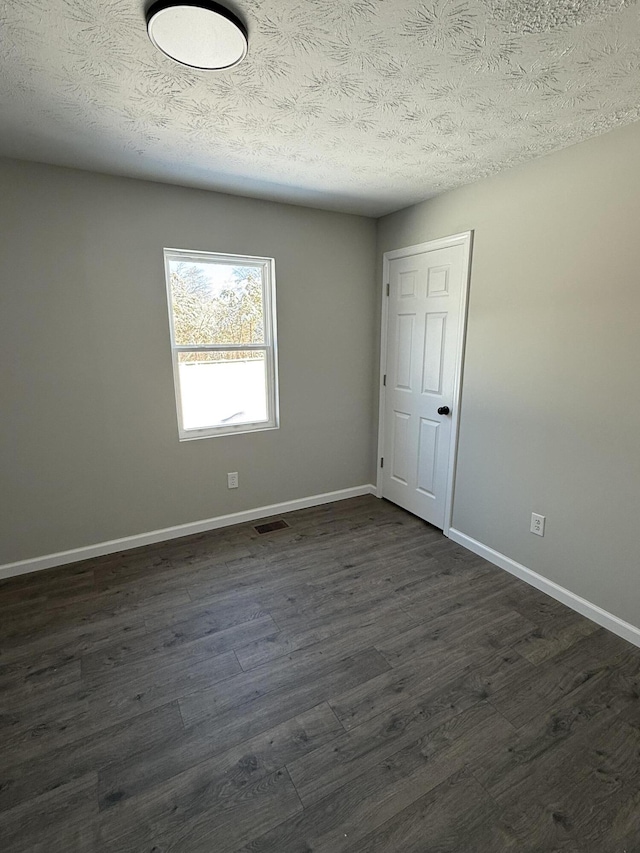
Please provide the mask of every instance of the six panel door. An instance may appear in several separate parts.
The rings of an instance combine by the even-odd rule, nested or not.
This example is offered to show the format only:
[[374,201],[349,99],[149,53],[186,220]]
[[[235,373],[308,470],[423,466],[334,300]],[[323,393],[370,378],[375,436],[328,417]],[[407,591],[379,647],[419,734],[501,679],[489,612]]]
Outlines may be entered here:
[[444,248],[436,248],[389,261],[389,282],[386,373],[382,483],[382,495],[438,527],[443,528],[450,452],[451,424],[461,320],[466,245],[458,244]]

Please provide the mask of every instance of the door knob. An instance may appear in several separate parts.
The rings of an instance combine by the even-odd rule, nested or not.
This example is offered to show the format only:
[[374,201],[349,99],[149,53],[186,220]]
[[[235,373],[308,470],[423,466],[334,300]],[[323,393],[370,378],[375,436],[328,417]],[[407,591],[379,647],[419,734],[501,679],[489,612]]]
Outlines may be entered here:
[[446,415],[450,414],[450,408],[447,406],[442,406],[437,409],[438,414],[442,415]]

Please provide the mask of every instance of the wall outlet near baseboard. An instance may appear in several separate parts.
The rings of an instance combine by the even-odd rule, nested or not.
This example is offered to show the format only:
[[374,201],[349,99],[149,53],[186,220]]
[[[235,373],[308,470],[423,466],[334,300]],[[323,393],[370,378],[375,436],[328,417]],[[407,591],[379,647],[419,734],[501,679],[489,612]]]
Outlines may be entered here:
[[531,518],[531,522],[530,531],[535,534],[540,536],[544,536],[546,517],[537,513],[532,513]]
[[227,474],[228,484],[228,489],[233,489],[238,488],[239,485],[238,472],[231,472]]

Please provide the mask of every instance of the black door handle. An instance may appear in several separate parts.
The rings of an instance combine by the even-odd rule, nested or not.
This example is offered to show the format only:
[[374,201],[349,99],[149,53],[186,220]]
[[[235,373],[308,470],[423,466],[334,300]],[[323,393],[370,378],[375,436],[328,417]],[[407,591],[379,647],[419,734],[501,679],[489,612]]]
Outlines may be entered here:
[[437,409],[438,414],[442,415],[446,415],[450,414],[450,408],[447,406],[442,406]]

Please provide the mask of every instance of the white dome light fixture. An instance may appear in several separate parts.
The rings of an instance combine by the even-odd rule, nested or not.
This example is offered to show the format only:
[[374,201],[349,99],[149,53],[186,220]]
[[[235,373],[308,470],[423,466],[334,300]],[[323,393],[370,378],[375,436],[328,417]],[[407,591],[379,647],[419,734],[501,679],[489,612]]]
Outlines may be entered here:
[[205,70],[230,68],[242,61],[248,50],[248,36],[246,28],[239,18],[223,6],[210,0],[158,0],[149,7],[146,16],[148,34],[153,44],[162,52],[179,63],[194,68]]

